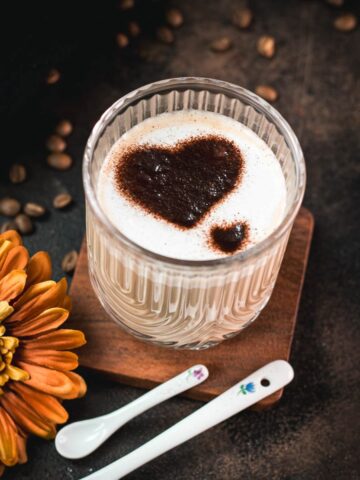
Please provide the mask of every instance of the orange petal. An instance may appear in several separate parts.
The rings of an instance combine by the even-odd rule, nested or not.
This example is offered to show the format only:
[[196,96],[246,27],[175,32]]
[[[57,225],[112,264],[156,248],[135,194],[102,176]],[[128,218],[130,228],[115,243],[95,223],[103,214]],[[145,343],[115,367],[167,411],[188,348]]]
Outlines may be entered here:
[[26,443],[26,437],[23,436],[19,434],[17,436],[17,441],[18,455],[19,459],[18,460],[20,464],[26,463],[27,462]]
[[74,388],[72,380],[68,377],[68,372],[61,372],[43,367],[29,364],[21,361],[17,361],[18,366],[30,374],[31,378],[25,382],[26,385],[48,394],[61,398],[67,398],[66,395],[71,394]]
[[66,295],[63,302],[62,307],[70,311],[72,310],[72,301],[70,296]]
[[65,329],[61,329],[56,331],[48,333],[36,338],[23,341],[22,343],[22,347],[28,349],[43,349],[66,350],[71,350],[79,347],[85,344],[86,340],[83,332],[77,330]]
[[68,419],[68,413],[56,398],[33,389],[23,383],[17,382],[11,382],[10,388],[16,392],[29,406],[43,418],[54,423],[65,423]]
[[13,248],[15,248],[14,244],[7,240],[2,240],[4,241],[0,241],[0,270],[4,264],[9,253]]
[[8,466],[12,466],[18,462],[17,444],[16,437],[17,435],[12,420],[3,408],[0,408],[0,458],[1,462]]
[[[51,281],[44,282],[30,286],[28,290],[21,297],[18,301],[13,304],[15,310],[13,314],[7,319],[7,323],[17,321],[23,320],[27,317],[33,318],[45,310],[54,307],[60,307],[63,303],[66,294],[67,286],[66,278],[64,278],[54,285]],[[44,291],[41,291],[40,286],[44,286]],[[50,284],[51,284],[50,288],[45,288]]]
[[48,281],[44,281],[32,286],[28,289],[24,293],[14,304],[14,306],[16,305],[17,310],[26,305],[31,303],[34,299],[35,300],[41,295],[45,293],[49,290],[56,285],[56,281],[50,280]]
[[72,370],[78,367],[78,357],[75,353],[66,351],[46,350],[34,350],[20,349],[15,353],[17,353],[16,357],[18,360],[27,362],[36,365],[43,366],[48,368],[57,370],[62,371]]
[[0,278],[2,278],[13,270],[18,269],[24,269],[28,263],[29,257],[28,251],[25,247],[21,246],[16,246],[9,251],[3,264],[0,270]]
[[13,299],[17,297],[23,290],[25,286],[26,278],[26,273],[22,270],[13,270],[0,280],[0,300],[4,301],[8,301]]
[[0,399],[2,405],[18,425],[27,432],[47,439],[54,438],[56,432],[54,424],[41,418],[22,398],[10,391],[7,391]]
[[6,324],[7,332],[12,335],[17,337],[32,336],[58,328],[61,325],[66,321],[69,315],[68,311],[62,308],[55,307],[46,310],[36,317],[20,322],[8,323],[9,316],[6,320]]
[[33,284],[43,282],[50,279],[52,275],[52,269],[51,260],[48,252],[40,251],[33,255],[30,260],[27,269],[27,279],[26,288]]
[[73,388],[72,392],[61,398],[68,399],[80,398],[85,395],[87,390],[87,386],[83,378],[79,375],[74,372],[64,372],[64,373],[73,383],[74,388]]
[[20,235],[14,230],[9,230],[1,234],[0,235],[0,244],[2,240],[7,240],[11,242],[16,246],[18,245],[22,245],[22,240]]

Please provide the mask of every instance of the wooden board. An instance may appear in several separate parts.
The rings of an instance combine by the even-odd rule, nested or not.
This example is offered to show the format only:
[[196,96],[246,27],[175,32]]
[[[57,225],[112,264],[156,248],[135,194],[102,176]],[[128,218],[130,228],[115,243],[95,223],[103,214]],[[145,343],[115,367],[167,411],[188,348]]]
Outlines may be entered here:
[[[210,375],[206,382],[185,393],[188,397],[207,401],[220,394],[234,384],[258,368],[275,359],[289,359],[299,303],[308,257],[314,222],[312,214],[307,210],[302,208],[295,222],[284,259],[274,291],[269,303],[255,322],[236,337],[207,350],[198,351],[180,350],[173,350],[141,342],[122,330],[117,324],[108,317],[93,292],[88,276],[86,246],[84,241],[71,288],[71,293],[73,300],[73,310],[70,322],[71,326],[83,330],[87,339],[87,345],[80,350],[80,365],[95,370],[123,383],[138,387],[151,388],[179,373],[194,364],[203,363],[209,368]],[[282,389],[257,404],[258,409],[269,407],[279,400],[282,394]]]

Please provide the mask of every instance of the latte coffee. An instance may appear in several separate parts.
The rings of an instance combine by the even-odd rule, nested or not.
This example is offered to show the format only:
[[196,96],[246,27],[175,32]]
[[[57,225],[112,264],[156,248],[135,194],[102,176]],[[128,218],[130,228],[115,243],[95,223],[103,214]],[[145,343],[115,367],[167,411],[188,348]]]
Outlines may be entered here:
[[112,147],[101,169],[98,184],[98,198],[104,212],[114,226],[136,244],[148,250],[165,256],[183,260],[205,260],[218,258],[243,251],[269,236],[283,219],[286,201],[286,189],[284,177],[278,161],[271,149],[250,129],[230,118],[216,113],[190,110],[162,114],[143,121],[124,134]]
[[84,182],[86,198],[86,229],[90,279],[100,302],[111,317],[123,328],[136,337],[160,345],[175,348],[199,349],[207,348],[235,335],[254,320],[269,300],[277,277],[293,222],[300,205],[304,190],[304,161],[296,137],[279,113],[251,92],[225,82],[208,79],[181,78],[157,82],[124,96],[108,109],[95,127],[86,147],[84,161]]

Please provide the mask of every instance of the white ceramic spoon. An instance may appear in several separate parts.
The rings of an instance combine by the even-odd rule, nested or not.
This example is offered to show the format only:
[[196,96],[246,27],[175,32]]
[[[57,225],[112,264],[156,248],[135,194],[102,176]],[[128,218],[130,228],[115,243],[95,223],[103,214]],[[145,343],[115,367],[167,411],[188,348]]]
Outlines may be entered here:
[[153,389],[137,399],[121,408],[108,414],[91,419],[72,423],[60,430],[55,439],[55,445],[59,454],[67,458],[74,459],[82,458],[95,450],[117,430],[133,418],[160,403],[203,382],[208,376],[208,369],[203,365],[195,365],[175,377]]
[[294,373],[292,368],[286,361],[278,360],[268,364],[250,375],[210,402],[140,447],[116,461],[82,479],[83,480],[117,480],[157,457],[228,418],[263,399],[288,384],[293,378]]

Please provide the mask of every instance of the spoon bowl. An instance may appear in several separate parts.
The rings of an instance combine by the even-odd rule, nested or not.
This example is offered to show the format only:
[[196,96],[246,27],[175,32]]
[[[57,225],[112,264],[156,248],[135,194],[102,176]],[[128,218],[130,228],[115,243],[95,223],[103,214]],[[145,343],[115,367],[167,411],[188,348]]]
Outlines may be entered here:
[[156,405],[205,381],[209,374],[208,369],[203,365],[194,365],[192,367],[162,384],[130,403],[113,412],[98,417],[69,424],[59,431],[55,440],[55,446],[59,454],[66,458],[73,459],[78,459],[87,456],[95,450],[117,430],[133,418]]

